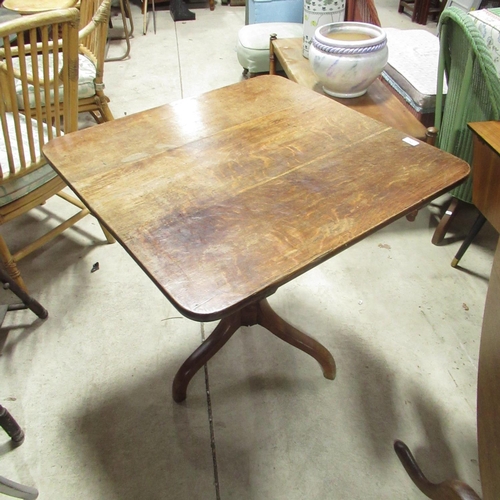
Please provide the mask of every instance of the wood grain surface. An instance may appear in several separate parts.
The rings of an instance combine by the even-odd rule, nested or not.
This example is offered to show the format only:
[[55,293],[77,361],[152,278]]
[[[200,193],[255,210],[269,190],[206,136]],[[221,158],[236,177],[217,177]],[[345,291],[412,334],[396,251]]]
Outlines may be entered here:
[[51,164],[114,235],[175,306],[188,318],[203,321],[219,319],[273,293],[279,286],[343,250],[383,226],[417,208],[459,183],[470,173],[468,164],[423,142],[414,147],[402,141],[406,135],[281,77],[263,76],[73,133],[50,142],[43,151]]
[[[335,100],[370,117],[424,141],[426,137],[426,127],[409,111],[405,107],[380,79],[376,79],[369,87],[366,94],[358,98],[344,99],[327,96],[330,99]],[[296,38],[273,40],[274,54],[281,64],[287,76],[291,80],[326,96],[320,83],[311,68],[309,60],[302,56],[302,38]]]
[[473,138],[474,144],[474,171],[473,194],[473,202],[493,226],[496,230],[500,232],[500,122],[489,121],[468,124],[474,132]]
[[[480,348],[478,374],[478,399],[477,416],[479,459],[483,500],[497,500],[500,496],[500,358],[500,243],[495,253],[484,312]],[[496,230],[500,232],[500,121],[470,123],[469,127],[473,130],[474,150],[474,160],[473,201]]]
[[477,413],[479,461],[483,500],[497,500],[500,496],[500,429],[499,425],[500,415],[500,313],[499,305],[500,291],[500,243],[496,250],[488,290],[482,328],[479,360],[478,381],[478,404]]

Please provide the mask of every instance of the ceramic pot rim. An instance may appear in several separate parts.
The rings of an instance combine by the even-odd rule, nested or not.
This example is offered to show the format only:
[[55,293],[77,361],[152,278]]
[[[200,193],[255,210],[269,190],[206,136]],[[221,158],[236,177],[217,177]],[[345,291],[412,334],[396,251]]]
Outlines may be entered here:
[[[379,27],[368,23],[356,22],[336,22],[323,25],[317,28],[314,34],[313,43],[317,40],[319,48],[323,49],[323,46],[334,48],[335,47],[342,49],[364,48],[376,46],[379,49],[386,45],[387,39],[385,31]],[[334,40],[326,36],[326,35],[334,31],[343,32],[353,32],[370,34],[372,38],[365,40],[352,41],[344,40]]]

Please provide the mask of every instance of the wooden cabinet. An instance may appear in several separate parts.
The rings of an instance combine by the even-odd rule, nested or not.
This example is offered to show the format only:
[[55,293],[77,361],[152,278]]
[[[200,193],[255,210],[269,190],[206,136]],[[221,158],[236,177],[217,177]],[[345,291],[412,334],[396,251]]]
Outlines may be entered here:
[[[500,301],[500,244],[496,249],[486,302],[482,329],[479,360],[477,421],[480,474],[484,500],[498,500],[500,496]],[[496,229],[500,232],[500,122],[482,122],[469,124],[474,134],[474,159],[473,202]]]
[[495,228],[500,233],[500,122],[479,122],[468,124],[473,131],[474,149],[474,156],[473,161],[474,165],[473,198],[473,202]]

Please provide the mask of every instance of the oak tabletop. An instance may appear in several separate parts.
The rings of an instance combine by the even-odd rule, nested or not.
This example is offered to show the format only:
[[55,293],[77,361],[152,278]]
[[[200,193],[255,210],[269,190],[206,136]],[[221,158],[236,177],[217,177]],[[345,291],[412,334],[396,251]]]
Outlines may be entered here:
[[275,292],[277,288],[377,230],[452,188],[469,174],[468,164],[423,142],[413,146],[403,141],[406,135],[279,76],[262,76],[57,138],[44,147],[44,155],[94,214],[98,217],[180,312],[191,319],[206,321],[219,319]]
[[472,122],[467,125],[490,146],[495,151],[500,155],[500,121],[486,121],[482,122]]
[[[398,99],[386,86],[379,77],[370,85],[366,94],[360,97],[347,99],[328,97],[368,116],[378,120],[392,127],[399,129],[408,134],[421,140],[426,140],[426,128]],[[308,59],[304,58],[302,54],[303,42],[302,38],[295,38],[281,39],[272,40],[275,53],[289,79],[301,85],[314,90],[319,93],[326,95],[316,76],[312,70]]]

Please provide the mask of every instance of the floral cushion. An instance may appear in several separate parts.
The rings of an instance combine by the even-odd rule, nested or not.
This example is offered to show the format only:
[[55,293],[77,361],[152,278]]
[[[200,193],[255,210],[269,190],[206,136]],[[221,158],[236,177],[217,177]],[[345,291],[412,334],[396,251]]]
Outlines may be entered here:
[[[7,180],[0,184],[0,206],[6,205],[26,195],[56,177],[56,172],[47,164],[42,166],[23,176],[16,178],[11,181]],[[19,152],[15,138],[14,120],[12,114],[6,113],[6,125],[9,132],[14,159],[18,162]],[[7,178],[9,174],[8,160],[5,142],[3,135],[0,138],[0,166],[5,177]],[[24,154],[27,155],[29,151],[27,138],[23,136]],[[25,117],[21,115],[21,129],[26,130],[27,125]],[[38,158],[40,152],[36,139],[35,142],[35,149]],[[34,121],[31,122],[34,129],[36,125]],[[37,137],[35,131],[34,137]],[[27,160],[29,164],[29,157]]]
[[[381,76],[418,112],[425,113],[434,112],[435,108],[439,54],[440,47],[438,37],[424,30],[404,30],[392,28],[383,28],[386,33],[389,52],[389,60]],[[444,86],[444,93],[448,92],[445,81]]]
[[500,79],[500,8],[493,8],[491,9],[485,9],[469,12],[469,14],[472,18],[491,53],[492,59]]
[[[81,99],[91,97],[96,94],[94,81],[96,77],[96,67],[88,58],[80,54],[79,59],[78,99]],[[22,93],[22,84],[18,79],[16,86],[16,90],[18,97],[18,103],[19,109],[24,109],[24,105]],[[30,108],[35,107],[35,97],[33,89],[31,85],[29,91]],[[53,69],[52,65],[49,69],[49,74],[51,80],[53,77]],[[31,61],[30,58],[27,62],[28,71],[32,69]],[[14,66],[19,69],[18,60],[14,58]],[[42,92],[42,100],[41,104],[45,106],[45,97]],[[60,55],[59,60],[60,66],[62,63],[62,55]],[[63,99],[63,95],[61,90],[60,97],[60,103]],[[41,56],[39,56],[39,68],[41,68]],[[53,92],[51,92],[51,99],[53,99]]]

